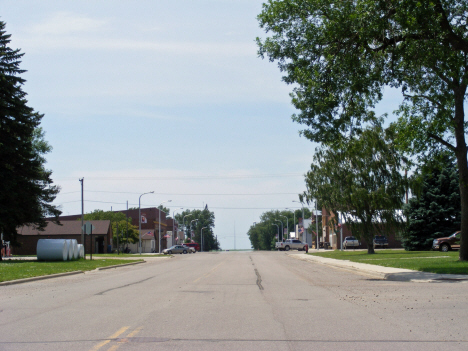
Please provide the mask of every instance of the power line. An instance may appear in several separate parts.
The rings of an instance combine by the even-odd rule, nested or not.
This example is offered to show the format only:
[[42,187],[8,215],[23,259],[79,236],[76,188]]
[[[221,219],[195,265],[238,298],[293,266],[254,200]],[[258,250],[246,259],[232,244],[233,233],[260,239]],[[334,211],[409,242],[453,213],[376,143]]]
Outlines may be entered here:
[[[286,195],[297,195],[297,193],[154,193],[155,195],[176,196],[265,196]],[[103,191],[99,191],[87,190],[86,193],[99,193],[122,194],[128,194],[139,195],[141,192],[125,192]],[[58,193],[64,195],[68,194],[79,193],[79,191],[75,191],[77,192]]]
[[[241,175],[219,176],[209,176],[205,175],[201,176],[179,176],[159,177],[155,176],[149,177],[87,177],[88,180],[140,180],[138,181],[147,180],[175,180],[198,179],[250,179],[267,178],[290,177],[302,177],[305,175],[302,173],[285,173],[283,174],[271,174],[249,175]],[[62,180],[76,180],[76,177],[66,177],[62,178],[56,178],[55,181]]]
[[[217,210],[272,210],[272,207],[264,208],[266,207],[220,207],[212,206],[208,208],[210,209]],[[117,202],[104,201],[88,200],[84,200],[84,202],[95,203],[111,204],[115,205],[126,204],[126,202],[121,202],[123,203]],[[196,209],[204,209],[204,207],[202,206],[191,206],[180,205],[176,206],[166,206],[169,208],[178,208],[180,207]],[[81,202],[81,200],[75,200],[77,201],[73,201],[58,203],[58,205],[62,205],[63,204]],[[301,207],[295,207],[288,206],[283,208],[287,208],[292,209],[301,209]],[[283,207],[277,207],[274,209],[278,208],[282,208]],[[129,204],[131,205],[135,205],[136,207],[136,204]]]

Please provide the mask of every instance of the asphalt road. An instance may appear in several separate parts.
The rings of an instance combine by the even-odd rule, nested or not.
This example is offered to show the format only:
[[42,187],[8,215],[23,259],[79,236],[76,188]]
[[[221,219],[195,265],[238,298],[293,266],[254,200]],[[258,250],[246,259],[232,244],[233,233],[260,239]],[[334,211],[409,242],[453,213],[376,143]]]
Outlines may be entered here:
[[173,258],[153,259],[144,264],[21,284],[0,287],[0,350],[200,350],[468,350],[468,284],[457,282],[420,283],[379,280],[314,263],[295,259],[283,252],[222,252],[178,255]]

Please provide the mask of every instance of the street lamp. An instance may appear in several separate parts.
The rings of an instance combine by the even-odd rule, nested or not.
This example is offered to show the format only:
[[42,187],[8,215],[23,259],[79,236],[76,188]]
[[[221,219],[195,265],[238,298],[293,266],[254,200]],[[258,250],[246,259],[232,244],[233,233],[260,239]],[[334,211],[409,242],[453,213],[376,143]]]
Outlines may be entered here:
[[203,229],[209,228],[207,227],[202,227],[201,230],[201,252],[203,252]]
[[[296,231],[295,216],[295,210],[293,210],[294,222],[294,226],[293,226],[295,233],[296,236]],[[285,209],[289,210],[291,209],[287,208]]]
[[272,225],[278,226],[277,227],[277,233],[278,241],[280,241],[279,236],[279,225],[273,223]]
[[[176,221],[175,217],[175,213],[177,209],[173,211],[173,243],[174,243],[177,233],[175,229]],[[180,210],[183,210],[183,208],[180,208]]]
[[[317,247],[319,250],[320,246],[320,238],[318,228],[318,216],[317,199],[315,202],[315,211],[316,219],[315,217],[316,223],[317,239]],[[323,237],[323,233],[322,236],[322,240],[324,241]]]
[[[289,240],[289,232],[288,217],[286,216],[280,215],[281,217],[285,217],[287,220],[287,237]],[[284,233],[283,234],[284,236]]]
[[195,220],[191,220],[190,225],[190,229],[189,227],[190,231],[190,237],[193,242],[192,232],[191,234],[192,230],[191,232],[191,227],[193,222],[197,222],[199,220],[197,219],[193,219]]
[[154,193],[154,191],[149,192],[145,193],[144,193],[139,196],[139,252],[141,256],[141,197],[146,194]]
[[302,214],[303,226],[304,228],[304,207],[302,202],[301,201],[293,200],[292,201],[292,202],[296,202],[301,204],[302,210]]
[[280,220],[274,220],[280,222],[281,223],[282,231],[282,239],[284,239],[284,235],[283,222]]
[[161,253],[161,209],[159,207],[160,207],[165,203],[170,202],[173,200],[169,200],[162,202],[158,207],[159,219],[158,222],[158,228],[159,246],[159,253]]
[[188,214],[184,216],[183,219],[183,223],[185,231],[186,231],[187,227],[186,229],[185,222],[185,218],[189,216],[192,216],[192,214]]

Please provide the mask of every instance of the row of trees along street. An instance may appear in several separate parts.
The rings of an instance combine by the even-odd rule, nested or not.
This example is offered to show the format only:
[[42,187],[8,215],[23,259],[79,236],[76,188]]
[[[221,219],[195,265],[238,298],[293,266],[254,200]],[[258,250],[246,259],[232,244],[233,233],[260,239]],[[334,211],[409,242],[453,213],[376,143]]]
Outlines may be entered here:
[[[275,248],[275,242],[284,238],[288,238],[289,233],[294,231],[294,223],[298,224],[300,218],[304,215],[304,218],[311,218],[312,213],[308,208],[304,208],[304,213],[300,210],[291,211],[287,210],[283,211],[274,210],[265,212],[260,216],[260,222],[253,224],[249,229],[248,234],[253,250],[271,250]],[[283,236],[281,232],[284,227],[287,235]],[[321,228],[321,217],[319,217],[318,227]],[[277,239],[278,232],[280,237]]]
[[[403,225],[395,210],[403,207],[403,189],[412,182],[401,176],[405,170],[412,171],[416,165],[422,165],[440,151],[447,151],[456,158],[460,199],[461,248],[458,257],[463,261],[468,260],[468,180],[467,147],[465,137],[467,125],[464,112],[468,78],[468,3],[464,0],[405,1],[367,0],[348,1],[334,0],[269,0],[258,17],[259,23],[268,35],[265,39],[257,38],[260,56],[277,62],[286,83],[294,86],[291,95],[293,104],[299,112],[293,116],[293,120],[305,126],[302,135],[320,145],[311,170],[306,178],[307,189],[303,196],[307,201],[316,198],[334,212],[341,210],[347,214],[346,220],[364,237],[376,228],[375,220],[396,227]],[[386,115],[376,116],[374,109],[389,88],[400,89],[401,103],[391,124]],[[364,147],[359,156],[353,156],[347,149],[357,150],[358,144]],[[391,163],[385,168],[379,160],[382,156]],[[368,178],[360,169],[367,166]],[[327,195],[324,189],[330,190],[334,194]],[[335,177],[338,172],[343,173],[339,179]]]

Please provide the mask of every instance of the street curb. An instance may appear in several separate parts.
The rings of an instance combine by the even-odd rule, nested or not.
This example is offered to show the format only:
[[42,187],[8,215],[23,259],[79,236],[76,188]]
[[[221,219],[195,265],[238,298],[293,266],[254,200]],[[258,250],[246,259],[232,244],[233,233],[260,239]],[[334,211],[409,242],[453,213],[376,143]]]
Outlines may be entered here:
[[135,262],[123,264],[108,266],[104,267],[100,267],[95,270],[103,270],[115,268],[126,266],[139,264],[146,263],[146,261],[138,261],[140,262]]
[[[4,286],[24,283],[36,281],[40,280],[49,279],[66,276],[80,274],[84,274],[87,272],[93,272],[91,271],[75,271],[71,272],[67,272],[48,275],[19,279],[10,281],[0,282],[0,286]],[[135,262],[117,265],[96,268],[94,271],[98,270],[102,270],[121,267],[124,266],[134,265],[142,263],[146,263],[146,261],[141,261],[139,262]]]
[[357,274],[368,276],[379,279],[391,281],[399,281],[425,283],[458,282],[468,282],[468,275],[459,275],[441,274],[418,271],[413,270],[379,266],[365,263],[358,263],[349,261],[327,258],[323,258],[318,256],[308,255],[304,256],[300,255],[289,254],[290,257],[305,261],[312,262],[351,272]]
[[19,279],[10,281],[0,282],[0,286],[12,285],[17,284],[25,283],[35,281],[60,277],[79,274],[86,273],[83,271],[73,271],[71,272],[67,272],[48,275]]

